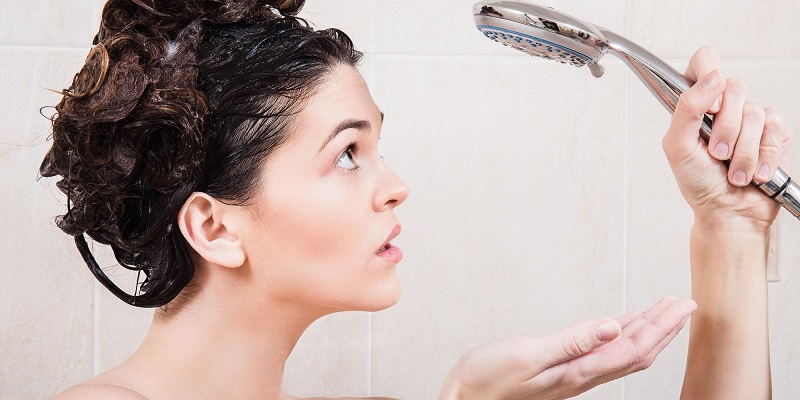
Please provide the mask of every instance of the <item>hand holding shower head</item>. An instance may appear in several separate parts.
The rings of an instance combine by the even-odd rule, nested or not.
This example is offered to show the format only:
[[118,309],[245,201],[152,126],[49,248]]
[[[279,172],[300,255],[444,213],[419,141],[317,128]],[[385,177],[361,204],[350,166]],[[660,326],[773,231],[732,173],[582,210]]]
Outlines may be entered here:
[[[668,111],[674,112],[680,94],[689,89],[694,83],[648,51],[614,32],[578,19],[550,8],[524,2],[512,1],[477,2],[473,7],[473,11],[476,27],[488,38],[533,56],[549,59],[579,67],[587,66],[595,77],[601,77],[604,71],[599,61],[607,52],[618,57],[631,69]],[[782,170],[778,168],[771,181],[760,184],[752,183],[766,195],[774,199],[800,220],[800,187]],[[706,114],[699,134],[708,143],[713,120]]]

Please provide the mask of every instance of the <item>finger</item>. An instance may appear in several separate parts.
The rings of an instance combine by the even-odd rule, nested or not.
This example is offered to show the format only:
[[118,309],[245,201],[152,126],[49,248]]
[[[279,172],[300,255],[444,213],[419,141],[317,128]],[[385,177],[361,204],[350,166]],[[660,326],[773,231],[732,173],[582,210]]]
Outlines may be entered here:
[[[654,361],[657,356],[677,335],[687,322],[691,314],[697,307],[694,301],[686,299],[681,299],[665,298],[650,310],[658,310],[655,315],[650,315],[651,321],[642,327],[631,337],[625,340],[615,341],[604,347],[596,353],[600,354],[604,350],[610,353],[612,349],[617,351],[613,357],[617,362],[606,363],[607,373],[596,377],[594,385],[606,382],[648,368]],[[613,345],[620,343],[620,349],[614,349]],[[594,353],[581,358],[590,358]]]
[[[652,320],[640,329],[631,337],[612,341],[582,356],[548,368],[529,381],[528,384],[539,388],[554,387],[539,394],[557,397],[567,391],[582,387],[586,390],[604,382],[603,378],[619,372],[617,378],[648,367],[652,361],[648,356],[655,357],[669,342],[675,335],[677,327],[682,327],[687,318],[697,306],[693,301],[685,299],[665,298],[650,309],[658,315],[649,315]],[[639,319],[647,321],[644,314]],[[556,393],[555,384],[559,384]],[[652,351],[660,346],[657,352]]]
[[665,338],[649,352],[646,359],[654,360],[661,351],[678,335],[688,321],[691,315],[691,314],[685,317]]
[[634,311],[619,317],[616,319],[620,325],[623,329],[624,330],[627,325],[634,320],[643,314],[641,311]]
[[715,101],[707,112],[709,114],[716,114],[721,110],[721,106],[723,98],[723,95],[720,95]]
[[[696,308],[696,304],[691,300],[672,297],[665,297],[639,318],[623,330],[622,336],[635,344],[636,351],[632,355],[645,358],[635,360],[635,364],[647,362],[645,369],[654,358],[672,339],[685,322],[686,317]],[[649,359],[646,355],[653,355]],[[653,352],[653,348],[658,350]],[[645,342],[636,342],[643,340]]]
[[625,327],[622,334],[623,337],[630,337],[638,331],[642,327],[648,324],[658,315],[670,306],[679,300],[679,298],[672,296],[668,296],[663,298],[652,307]]
[[[720,62],[720,58],[718,52],[712,47],[705,46],[698,49],[691,58],[684,75],[693,82],[697,81],[698,77],[702,77],[713,71],[715,69],[719,68]],[[707,111],[710,114],[716,114],[720,109],[722,96],[719,96]]]
[[[623,368],[598,377],[585,383],[577,388],[569,392],[562,395],[564,399],[576,396],[597,386],[626,376],[635,371],[630,371],[624,368]],[[691,316],[686,316],[676,328],[647,355],[646,359],[650,359],[650,365],[660,353],[677,335],[682,329],[690,317]]]
[[672,332],[687,317],[698,307],[694,301],[686,299],[680,299],[671,304],[658,314],[654,316],[650,323],[642,328],[629,338],[639,350],[647,350],[640,355],[646,355]]
[[730,183],[740,187],[748,185],[751,181],[756,169],[757,164],[759,157],[759,151],[762,134],[764,130],[765,112],[761,107],[753,103],[749,102],[744,105],[741,130],[733,153],[728,172],[728,179]]
[[765,109],[765,118],[763,134],[761,138],[758,163],[754,179],[760,183],[768,182],[772,177],[783,156],[784,152],[783,146],[786,133],[786,125],[784,116],[776,110],[769,107]]
[[[549,388],[562,378],[566,370],[560,366],[597,348],[616,339],[621,334],[621,327],[618,322],[609,318],[602,318],[597,320],[580,323],[567,328],[555,334],[537,339],[529,338],[526,346],[516,346],[516,352],[527,366],[529,370],[538,371],[524,385],[530,393]],[[576,383],[569,387],[578,387]]]
[[555,334],[544,337],[537,341],[535,346],[531,346],[531,359],[548,367],[557,364],[576,358],[618,337],[622,329],[618,322],[609,318],[602,318],[597,320],[576,324]]
[[698,147],[699,130],[706,112],[723,92],[726,84],[721,72],[715,69],[681,95],[672,117],[670,126],[662,142],[665,153],[672,164],[682,161],[689,157]]
[[684,75],[695,83],[698,79],[698,77],[703,77],[715,69],[719,68],[720,60],[718,52],[712,47],[705,46],[700,48],[694,53],[689,62],[689,64]]
[[730,159],[739,134],[741,129],[743,114],[743,109],[747,99],[747,89],[745,84],[740,78],[731,78],[727,80],[722,102],[719,112],[715,116],[709,141],[708,148],[712,156],[719,160],[726,160]]

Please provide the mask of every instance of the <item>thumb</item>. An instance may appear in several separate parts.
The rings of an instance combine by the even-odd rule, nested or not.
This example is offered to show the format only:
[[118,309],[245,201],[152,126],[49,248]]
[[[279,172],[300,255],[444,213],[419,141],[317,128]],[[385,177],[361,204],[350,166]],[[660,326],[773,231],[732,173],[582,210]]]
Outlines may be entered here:
[[567,328],[553,335],[543,337],[540,343],[542,347],[540,353],[542,361],[546,363],[547,367],[563,363],[587,353],[620,336],[621,332],[621,326],[617,321],[609,318],[602,318],[597,320],[580,323]]
[[721,96],[725,88],[725,79],[719,70],[715,69],[704,76],[688,90],[681,94],[672,118],[670,126],[663,140],[663,147],[670,161],[686,159],[697,147],[699,132],[705,114]]

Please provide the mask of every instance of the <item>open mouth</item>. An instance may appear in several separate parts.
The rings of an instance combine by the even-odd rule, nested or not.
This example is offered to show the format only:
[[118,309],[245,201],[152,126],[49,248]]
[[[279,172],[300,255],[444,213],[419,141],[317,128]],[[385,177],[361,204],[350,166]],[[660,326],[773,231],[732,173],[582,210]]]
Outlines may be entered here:
[[376,253],[380,253],[385,251],[393,247],[390,242],[393,240],[400,234],[401,230],[401,226],[398,224],[396,224],[391,231],[383,245]]
[[394,226],[394,227],[388,236],[382,247],[377,250],[375,254],[380,257],[387,260],[394,262],[399,262],[402,258],[402,251],[397,247],[391,244],[391,241],[399,235],[401,229],[399,224]]

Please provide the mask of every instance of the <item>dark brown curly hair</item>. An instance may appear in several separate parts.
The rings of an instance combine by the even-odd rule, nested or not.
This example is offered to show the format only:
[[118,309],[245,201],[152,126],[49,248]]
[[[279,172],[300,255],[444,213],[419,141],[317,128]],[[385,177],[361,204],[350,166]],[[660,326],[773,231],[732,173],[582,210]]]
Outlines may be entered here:
[[[55,107],[56,113],[52,119],[52,146],[38,170],[43,177],[61,176],[56,185],[67,197],[67,213],[56,218],[57,227],[73,237],[79,250],[94,276],[121,300],[139,307],[159,307],[173,300],[190,282],[195,271],[188,245],[176,225],[178,211],[192,192],[201,191],[230,204],[244,204],[257,193],[259,173],[266,157],[287,139],[287,126],[302,104],[336,64],[356,65],[361,56],[345,33],[335,29],[314,31],[305,20],[295,16],[303,4],[303,0],[171,0],[109,0],[104,8],[100,29],[84,65]],[[96,262],[84,236],[111,247],[120,266],[146,274],[132,295],[115,286]]]

